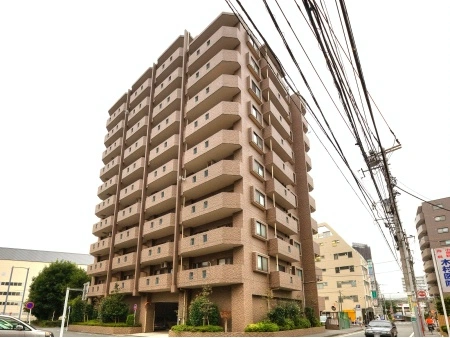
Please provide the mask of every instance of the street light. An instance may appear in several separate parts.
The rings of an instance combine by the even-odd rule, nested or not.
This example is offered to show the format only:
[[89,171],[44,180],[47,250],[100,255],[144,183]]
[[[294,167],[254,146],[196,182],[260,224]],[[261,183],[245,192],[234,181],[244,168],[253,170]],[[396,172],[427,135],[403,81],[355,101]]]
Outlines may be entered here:
[[6,307],[8,299],[10,288],[12,280],[13,272],[15,268],[17,269],[21,268],[22,269],[26,269],[27,271],[25,279],[24,287],[22,295],[22,299],[21,301],[19,315],[19,319],[21,319],[22,311],[23,307],[24,297],[26,290],[27,281],[29,272],[29,268],[25,267],[16,267],[12,266],[11,270],[10,277],[6,294],[6,297],[3,310],[3,314],[6,314]]

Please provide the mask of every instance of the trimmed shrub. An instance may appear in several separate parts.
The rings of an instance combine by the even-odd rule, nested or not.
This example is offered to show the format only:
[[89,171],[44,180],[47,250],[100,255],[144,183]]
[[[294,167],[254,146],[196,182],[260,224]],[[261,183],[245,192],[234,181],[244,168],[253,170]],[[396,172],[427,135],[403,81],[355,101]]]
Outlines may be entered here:
[[280,330],[279,326],[276,324],[271,322],[265,321],[264,321],[256,323],[247,325],[247,326],[244,331],[247,332],[275,332]]
[[291,330],[295,328],[295,325],[293,320],[289,318],[286,318],[284,322],[284,325],[280,327],[280,330]]
[[135,318],[134,314],[128,314],[126,320],[126,324],[129,326],[135,326]]
[[273,323],[276,323],[279,327],[285,326],[285,321],[286,317],[285,310],[284,306],[278,305],[269,312],[268,315],[269,320]]
[[307,318],[301,317],[297,320],[299,320],[299,324],[295,327],[301,329],[305,328],[309,328],[311,327],[311,323],[310,322]]

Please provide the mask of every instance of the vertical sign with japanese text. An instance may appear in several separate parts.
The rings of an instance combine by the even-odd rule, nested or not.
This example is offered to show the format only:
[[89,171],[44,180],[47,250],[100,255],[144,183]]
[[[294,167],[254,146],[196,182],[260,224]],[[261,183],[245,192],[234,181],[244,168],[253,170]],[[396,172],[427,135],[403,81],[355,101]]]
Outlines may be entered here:
[[436,265],[435,269],[440,279],[441,283],[442,292],[450,292],[450,248],[436,248],[435,251]]

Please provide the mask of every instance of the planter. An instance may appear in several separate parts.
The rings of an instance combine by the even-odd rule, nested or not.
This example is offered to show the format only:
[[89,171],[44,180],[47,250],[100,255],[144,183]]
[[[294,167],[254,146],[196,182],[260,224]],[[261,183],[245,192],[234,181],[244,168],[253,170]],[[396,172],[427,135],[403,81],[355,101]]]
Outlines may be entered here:
[[319,334],[325,332],[325,327],[316,327],[304,329],[298,329],[285,331],[271,332],[204,332],[206,333],[198,332],[177,332],[169,331],[169,337],[292,337],[307,336]]
[[92,334],[109,335],[115,335],[124,336],[130,334],[142,333],[142,327],[115,327],[99,326],[77,325],[69,325],[69,331],[88,333]]

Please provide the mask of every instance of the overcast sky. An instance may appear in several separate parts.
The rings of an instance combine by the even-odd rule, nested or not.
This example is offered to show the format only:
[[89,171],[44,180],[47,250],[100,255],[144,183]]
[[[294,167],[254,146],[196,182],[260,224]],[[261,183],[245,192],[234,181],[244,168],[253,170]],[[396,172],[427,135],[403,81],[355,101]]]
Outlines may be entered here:
[[[186,28],[194,38],[223,11],[231,11],[225,1],[47,1],[0,1],[0,39],[2,52],[0,58],[0,91],[2,99],[2,130],[0,134],[3,156],[0,172],[2,179],[1,227],[0,246],[7,247],[83,253],[89,253],[89,245],[97,240],[91,233],[92,226],[97,220],[93,210],[99,201],[96,193],[101,181],[99,177],[108,110],[116,101]],[[450,1],[401,1],[347,0],[347,7],[368,89],[392,129],[403,146],[389,157],[392,173],[398,180],[399,186],[426,199],[435,199],[450,196],[450,115],[448,100],[450,89],[450,38]],[[312,170],[315,188],[312,194],[316,201],[317,212],[312,215],[319,222],[327,222],[350,243],[354,242],[365,243],[371,246],[379,283],[386,294],[401,292],[401,273],[377,226],[342,176],[314,134],[310,131]],[[362,157],[291,33],[288,38],[313,89],[346,153],[351,166],[355,171],[363,167]],[[261,2],[253,0],[243,3],[307,100],[312,104],[297,72],[288,58]],[[292,6],[286,11],[301,41],[330,91],[336,94],[319,48],[299,12]],[[414,220],[419,200],[402,193],[397,199],[405,232],[416,237]],[[417,239],[411,239],[416,275],[424,275]],[[389,148],[394,141],[385,124],[376,112],[384,148]],[[277,18],[285,35],[290,32],[278,11]],[[327,147],[331,148],[310,117],[306,116]],[[335,12],[334,1],[326,1],[331,15]],[[366,177],[363,182],[369,189],[372,183]],[[337,20],[334,25],[337,32],[341,28]],[[267,2],[275,8],[274,0]]]

